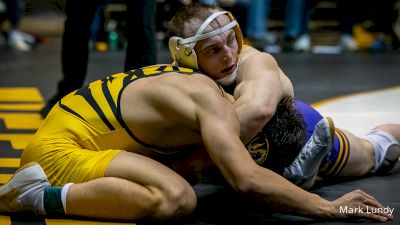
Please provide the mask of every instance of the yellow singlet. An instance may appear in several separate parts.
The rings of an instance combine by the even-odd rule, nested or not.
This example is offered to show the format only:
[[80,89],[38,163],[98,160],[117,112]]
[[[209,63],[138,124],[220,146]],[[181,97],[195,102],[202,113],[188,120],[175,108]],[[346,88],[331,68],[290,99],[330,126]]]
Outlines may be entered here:
[[69,182],[79,183],[102,177],[108,165],[117,154],[128,149],[134,144],[138,143],[148,147],[155,147],[139,140],[129,131],[121,117],[120,106],[120,97],[125,87],[132,82],[143,77],[160,75],[169,72],[177,72],[187,74],[192,74],[194,70],[168,65],[157,65],[115,74],[94,82],[65,96],[54,106],[33,138],[22,153],[21,165],[34,161],[39,162],[46,173],[52,185],[62,185]]

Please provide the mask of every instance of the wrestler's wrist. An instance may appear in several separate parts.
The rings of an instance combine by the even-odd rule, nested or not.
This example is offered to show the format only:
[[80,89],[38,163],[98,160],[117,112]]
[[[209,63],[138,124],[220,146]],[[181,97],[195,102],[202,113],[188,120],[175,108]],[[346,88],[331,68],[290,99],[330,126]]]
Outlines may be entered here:
[[326,200],[317,195],[315,196],[318,198],[319,198],[317,202],[318,202],[317,207],[315,211],[315,217],[320,218],[333,218],[337,217],[337,211],[335,206],[333,202]]

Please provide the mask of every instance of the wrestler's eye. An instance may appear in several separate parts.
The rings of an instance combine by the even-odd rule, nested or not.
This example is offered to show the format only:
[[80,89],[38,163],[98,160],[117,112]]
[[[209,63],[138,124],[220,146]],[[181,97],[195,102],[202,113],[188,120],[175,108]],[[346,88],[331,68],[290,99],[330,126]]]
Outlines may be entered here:
[[208,49],[206,53],[209,55],[210,55],[214,54],[218,52],[218,49],[215,47]]
[[232,36],[231,34],[228,38],[228,43],[232,43],[234,40],[233,34]]

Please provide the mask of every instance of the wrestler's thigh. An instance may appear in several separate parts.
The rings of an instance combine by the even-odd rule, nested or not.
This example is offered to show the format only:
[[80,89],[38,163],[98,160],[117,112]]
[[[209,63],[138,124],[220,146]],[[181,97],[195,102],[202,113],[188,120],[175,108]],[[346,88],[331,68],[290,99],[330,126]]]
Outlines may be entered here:
[[143,185],[149,185],[154,186],[161,189],[170,189],[174,187],[182,187],[191,188],[188,182],[175,172],[166,166],[150,158],[137,154],[129,152],[122,152],[115,156],[114,158],[107,167],[104,176],[107,177],[116,177],[131,181]]

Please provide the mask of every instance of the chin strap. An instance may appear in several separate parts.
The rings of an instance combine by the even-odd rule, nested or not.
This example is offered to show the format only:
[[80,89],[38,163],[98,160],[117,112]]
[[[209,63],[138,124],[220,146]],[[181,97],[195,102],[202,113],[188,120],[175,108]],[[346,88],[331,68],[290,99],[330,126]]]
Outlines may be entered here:
[[224,86],[229,86],[235,83],[236,82],[238,67],[238,65],[236,65],[236,69],[229,75],[224,77],[217,80],[216,81],[220,84]]

